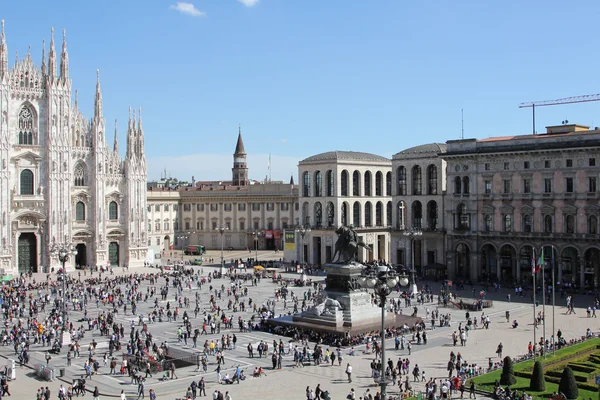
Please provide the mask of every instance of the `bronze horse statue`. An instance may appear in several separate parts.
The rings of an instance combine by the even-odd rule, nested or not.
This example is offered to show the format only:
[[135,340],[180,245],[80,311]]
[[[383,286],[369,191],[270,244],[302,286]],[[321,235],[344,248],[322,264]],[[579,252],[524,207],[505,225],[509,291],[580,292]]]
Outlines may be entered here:
[[342,226],[336,230],[338,238],[335,244],[335,252],[331,262],[336,263],[349,263],[357,260],[358,250],[361,247],[369,251],[373,251],[370,247],[360,239],[355,231],[352,227]]

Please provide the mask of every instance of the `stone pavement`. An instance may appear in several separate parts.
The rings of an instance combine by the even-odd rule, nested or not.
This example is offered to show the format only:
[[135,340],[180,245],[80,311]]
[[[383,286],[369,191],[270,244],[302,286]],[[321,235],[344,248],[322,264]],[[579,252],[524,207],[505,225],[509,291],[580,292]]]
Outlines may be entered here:
[[[231,375],[233,369],[239,364],[249,378],[240,384],[228,385],[217,384],[216,363],[214,357],[209,358],[210,362],[207,373],[194,372],[195,367],[181,368],[177,370],[178,379],[162,382],[156,375],[148,379],[145,385],[146,391],[153,387],[159,400],[183,397],[190,382],[204,376],[207,383],[207,393],[209,397],[214,390],[229,391],[233,399],[259,398],[264,399],[304,399],[306,386],[314,389],[318,383],[323,390],[329,390],[333,399],[344,399],[352,387],[359,397],[368,387],[373,394],[378,390],[370,378],[369,364],[373,357],[369,354],[363,354],[364,346],[357,347],[357,356],[345,356],[342,367],[325,365],[295,368],[291,355],[285,355],[282,370],[272,370],[270,358],[249,358],[246,349],[248,343],[256,344],[262,340],[268,343],[281,339],[286,343],[290,339],[262,332],[239,333],[238,329],[222,330],[222,334],[235,333],[238,338],[237,349],[226,352],[226,367]],[[494,299],[494,308],[485,311],[492,317],[490,330],[479,329],[470,333],[466,346],[453,348],[451,338],[452,333],[465,318],[464,311],[440,308],[440,315],[449,312],[452,316],[452,328],[438,328],[429,332],[427,346],[413,346],[410,358],[412,367],[417,364],[426,372],[426,378],[447,376],[446,365],[450,351],[460,352],[467,362],[487,366],[489,356],[498,361],[495,351],[498,343],[503,342],[505,355],[516,356],[526,352],[528,342],[533,340],[532,308],[530,299],[515,299],[510,303],[505,301],[507,291],[488,293],[488,298]],[[72,367],[66,367],[66,350],[54,357],[51,362],[58,368],[66,368],[66,379],[48,383],[37,380],[27,368],[17,368],[17,380],[10,382],[11,393],[19,398],[34,398],[38,386],[49,386],[54,397],[60,384],[68,386],[73,378],[78,377],[83,373],[84,358],[74,359]],[[561,329],[567,339],[583,335],[588,327],[598,332],[599,322],[587,318],[584,308],[577,309],[577,315],[566,315],[563,300],[556,308],[556,328]],[[130,385],[126,377],[105,375],[109,369],[101,367],[100,374],[87,382],[88,389],[98,386],[103,398],[117,396],[123,388],[129,399],[137,397],[135,385]],[[191,351],[192,340],[188,340],[189,346],[177,342],[177,322],[163,322],[148,325],[157,343],[168,340],[170,347]],[[264,278],[257,287],[249,286],[249,297],[260,304],[272,296],[277,286]],[[87,354],[87,347],[92,338],[98,342],[96,356],[100,361],[108,346],[107,338],[99,336],[97,331],[88,331],[81,341],[83,357]],[[395,351],[393,341],[389,339],[386,343],[386,356],[395,360],[409,356],[406,351]],[[44,349],[32,344],[30,365],[44,361]],[[130,312],[126,317],[121,310],[116,319],[128,330],[132,319],[138,320]],[[510,310],[511,318],[519,320],[519,328],[513,330],[504,318],[505,310]],[[257,364],[263,366],[268,376],[260,378],[249,377]],[[354,368],[352,384],[348,383],[343,367],[349,361]],[[88,316],[94,317],[105,308],[101,305],[98,309],[93,301],[88,306]],[[546,306],[547,322],[547,335],[551,336],[552,326],[551,306]],[[0,357],[14,357],[12,347],[0,347]],[[278,259],[280,254],[260,252],[259,259]],[[201,308],[208,305],[207,287],[201,290]],[[140,310],[145,316],[153,305],[150,301],[139,305]],[[248,252],[226,252],[226,258],[247,256]],[[424,315],[426,308],[435,309],[436,303],[419,307],[419,315]],[[185,289],[183,294],[194,302],[195,288],[191,291]],[[82,317],[82,313],[70,311],[72,321],[77,321]],[[587,308],[586,298],[580,296],[575,304]],[[227,279],[213,281],[213,286],[228,285]],[[201,321],[193,318],[193,307],[188,309],[194,327]],[[128,272],[157,272],[152,267]],[[237,312],[234,316],[234,322],[240,314],[247,320],[251,314]],[[301,297],[306,288],[291,288]],[[219,252],[208,253],[218,262]],[[415,383],[413,387],[421,390],[425,384]],[[282,303],[278,303],[276,313],[282,313]],[[227,296],[219,303],[226,308]],[[218,339],[221,335],[209,335],[208,339]],[[212,266],[203,266],[205,275]],[[171,289],[168,298],[172,303],[173,294]],[[471,295],[471,290],[464,290],[462,294]],[[205,337],[201,336],[198,344],[204,343]],[[398,393],[395,387],[387,393]],[[538,330],[538,340],[542,333],[541,326]],[[481,313],[471,312],[473,316]]]

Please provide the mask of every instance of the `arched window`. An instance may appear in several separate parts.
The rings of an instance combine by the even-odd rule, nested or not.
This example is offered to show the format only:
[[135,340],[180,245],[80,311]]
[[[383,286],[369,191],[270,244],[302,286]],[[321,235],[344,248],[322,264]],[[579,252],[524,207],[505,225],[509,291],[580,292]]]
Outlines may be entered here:
[[34,143],[34,137],[33,133],[34,129],[34,114],[28,106],[23,106],[19,112],[18,123],[18,143],[22,145],[32,145],[38,143]]
[[566,215],[565,220],[565,233],[570,234],[576,233],[575,232],[575,219],[573,215]]
[[334,196],[334,175],[332,170],[328,170],[326,173],[326,196],[330,196],[328,197]]
[[591,215],[588,219],[588,233],[591,234],[597,234],[598,232],[598,219],[595,215]]
[[385,195],[387,196],[391,196],[392,194],[392,174],[391,172],[387,172],[386,175],[386,191]]
[[469,194],[470,192],[470,183],[468,175],[463,178],[463,193],[465,194]]
[[392,202],[390,201],[388,201],[386,205],[386,226],[391,228],[392,226],[392,219],[393,221],[392,212]]
[[422,187],[421,189],[422,184],[421,167],[417,165],[415,165],[412,170],[412,194],[415,195],[421,195],[422,193]]
[[327,205],[326,209],[327,215],[327,226],[330,227],[334,226],[334,216],[335,218],[334,206],[332,202],[328,202]]
[[348,172],[347,170],[343,170],[341,174],[341,195],[344,196],[348,196],[349,194],[348,186],[349,182],[348,177]]
[[353,205],[353,226],[355,227],[359,227],[361,226],[360,222],[361,214],[361,206],[359,202],[355,202]]
[[81,201],[76,203],[76,221],[85,221],[85,204]]
[[353,179],[352,183],[353,187],[352,192],[353,192],[353,196],[360,196],[360,174],[359,172],[355,170],[353,173]]
[[433,231],[437,230],[438,226],[438,207],[437,202],[436,202],[432,200],[427,203],[427,210],[428,228]]
[[553,231],[553,219],[551,215],[545,215],[544,218],[544,232],[547,233],[552,233]]
[[437,193],[437,167],[433,164],[428,166],[427,171],[427,193],[430,195],[436,195]]
[[488,214],[487,213],[484,217],[484,231],[486,232],[490,232],[493,230],[492,219],[492,215]]
[[528,233],[529,233],[533,232],[533,228],[532,217],[530,214],[525,214],[523,217],[523,232]]
[[412,224],[414,228],[421,228],[422,226],[422,219],[423,215],[422,205],[420,201],[414,201],[412,204]]
[[115,201],[111,201],[109,204],[109,220],[118,220],[118,206],[116,202]]
[[375,217],[375,226],[379,227],[383,226],[383,203],[381,202],[377,202],[376,204]]
[[322,195],[322,175],[320,171],[316,171],[315,174],[315,191],[314,196],[317,197],[321,197]]
[[372,176],[370,171],[366,171],[364,175],[364,196],[371,196],[372,194],[371,189],[372,191]]
[[80,163],[75,169],[74,174],[74,186],[84,186],[86,185],[85,180],[85,172],[83,167]]
[[512,230],[512,215],[510,214],[504,214],[503,217],[503,232],[511,232]]
[[347,226],[348,224],[348,207],[346,202],[343,202],[341,206],[341,225],[343,226]]
[[461,178],[457,176],[454,181],[454,194],[460,194],[461,192]]
[[378,196],[382,196],[383,194],[383,176],[382,172],[378,171],[376,174],[375,181],[375,195]]
[[365,221],[364,223],[365,227],[371,227],[372,225],[372,206],[371,202],[367,202],[365,205]]
[[323,221],[322,219],[323,217],[322,209],[322,205],[320,202],[316,202],[314,205],[315,225],[317,226],[321,226]]
[[34,195],[34,176],[32,170],[26,169],[21,172],[20,177],[20,195]]
[[404,166],[400,166],[397,170],[397,177],[398,181],[397,190],[397,195],[406,195],[407,193],[407,184],[406,169]]
[[310,173],[307,171],[303,173],[303,197],[309,197],[310,195]]
[[405,221],[406,205],[404,201],[399,201],[398,203],[397,216],[397,226],[395,226],[399,229],[405,229]]

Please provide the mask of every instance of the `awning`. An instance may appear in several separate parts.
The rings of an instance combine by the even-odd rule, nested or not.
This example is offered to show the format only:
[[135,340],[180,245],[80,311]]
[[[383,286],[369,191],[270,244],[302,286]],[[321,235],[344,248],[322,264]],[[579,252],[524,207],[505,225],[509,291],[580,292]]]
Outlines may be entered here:
[[447,266],[440,263],[433,263],[423,267],[427,270],[435,270],[439,271],[446,270],[447,268]]

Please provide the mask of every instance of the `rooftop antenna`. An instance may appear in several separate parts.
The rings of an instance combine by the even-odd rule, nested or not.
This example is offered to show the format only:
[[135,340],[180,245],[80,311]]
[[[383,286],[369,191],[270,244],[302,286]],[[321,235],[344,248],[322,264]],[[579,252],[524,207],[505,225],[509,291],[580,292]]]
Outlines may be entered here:
[[461,140],[464,140],[464,116],[463,109],[461,109]]

